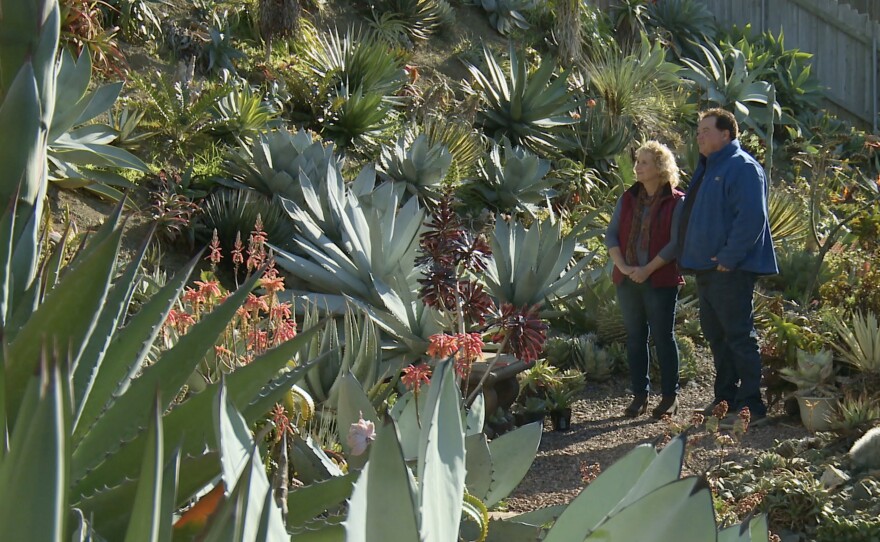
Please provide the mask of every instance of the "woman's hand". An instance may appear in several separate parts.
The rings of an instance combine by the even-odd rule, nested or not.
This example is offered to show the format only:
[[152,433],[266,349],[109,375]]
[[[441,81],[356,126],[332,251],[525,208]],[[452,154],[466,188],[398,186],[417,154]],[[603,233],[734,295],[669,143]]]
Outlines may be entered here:
[[620,271],[626,276],[630,276],[639,267],[623,264],[625,265],[619,265],[617,266]]
[[632,273],[628,275],[631,280],[637,283],[642,283],[646,281],[650,277],[651,273],[646,267],[635,267]]

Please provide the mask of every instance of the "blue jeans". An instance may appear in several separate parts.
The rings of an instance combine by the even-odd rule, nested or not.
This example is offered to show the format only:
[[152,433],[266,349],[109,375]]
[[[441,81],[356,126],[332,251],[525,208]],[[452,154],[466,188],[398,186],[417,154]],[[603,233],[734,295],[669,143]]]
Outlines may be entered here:
[[653,337],[660,367],[662,395],[676,395],[679,388],[679,353],[674,337],[674,327],[676,303],[678,292],[678,286],[653,288],[648,282],[636,283],[625,277],[621,284],[617,286],[617,296],[627,334],[627,357],[630,370],[632,389],[635,394],[647,394],[650,388],[649,371],[649,348],[648,343],[649,333]]
[[753,298],[756,275],[745,271],[718,272],[714,270],[696,275],[702,331],[712,351],[716,373],[714,389],[716,403],[725,400],[734,412],[748,406],[753,415],[766,416],[766,407],[763,402],[760,389],[761,377],[761,361],[757,335],[754,327]]

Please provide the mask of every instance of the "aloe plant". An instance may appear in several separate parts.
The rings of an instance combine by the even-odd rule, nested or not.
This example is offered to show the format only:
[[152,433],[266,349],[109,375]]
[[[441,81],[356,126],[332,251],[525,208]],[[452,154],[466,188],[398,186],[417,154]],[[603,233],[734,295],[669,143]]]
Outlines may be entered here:
[[571,115],[577,102],[567,87],[568,73],[564,72],[554,78],[554,63],[550,55],[544,57],[536,71],[530,72],[523,54],[518,53],[511,43],[509,51],[509,73],[505,75],[503,68],[487,47],[482,48],[486,68],[482,69],[470,65],[469,70],[474,79],[471,90],[480,96],[484,103],[479,113],[479,122],[490,137],[499,140],[506,135],[515,144],[527,146],[534,150],[555,153],[572,147],[572,140],[560,129],[575,122]]
[[534,215],[538,204],[548,202],[555,194],[553,187],[559,180],[547,177],[550,167],[550,162],[535,155],[524,148],[512,145],[505,137],[502,144],[495,144],[481,165],[479,178],[468,185],[474,190],[489,207],[501,212],[520,211]]
[[452,162],[452,156],[445,146],[441,144],[432,145],[425,134],[419,134],[413,141],[409,142],[404,138],[400,138],[394,146],[383,148],[380,159],[380,175],[391,181],[403,183],[408,191],[429,200],[438,200],[441,194],[441,185]]
[[880,373],[880,327],[876,313],[869,312],[866,314],[854,313],[848,324],[839,318],[833,321],[834,327],[843,342],[843,346],[833,345],[843,355],[845,360],[863,373],[876,375]]
[[542,304],[552,295],[561,295],[570,287],[577,287],[576,277],[592,260],[591,256],[581,258],[576,262],[572,262],[576,244],[574,238],[562,235],[560,224],[547,221],[533,223],[528,229],[516,219],[509,223],[499,217],[491,241],[493,257],[487,268],[485,281],[491,294],[500,300],[518,306]]

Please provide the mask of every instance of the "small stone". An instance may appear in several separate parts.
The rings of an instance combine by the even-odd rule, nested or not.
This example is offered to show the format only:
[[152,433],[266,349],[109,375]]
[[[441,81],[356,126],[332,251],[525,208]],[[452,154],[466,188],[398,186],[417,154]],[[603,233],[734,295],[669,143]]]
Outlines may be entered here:
[[844,484],[850,479],[850,476],[834,466],[828,466],[826,469],[820,479],[820,481],[826,489],[832,489]]

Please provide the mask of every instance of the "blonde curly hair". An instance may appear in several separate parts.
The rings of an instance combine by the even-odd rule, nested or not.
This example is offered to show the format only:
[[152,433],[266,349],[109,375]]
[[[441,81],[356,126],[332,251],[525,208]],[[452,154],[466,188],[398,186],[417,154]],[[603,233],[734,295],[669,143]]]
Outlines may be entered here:
[[646,142],[637,149],[636,153],[636,157],[643,153],[648,153],[653,156],[654,162],[660,173],[662,184],[668,184],[672,187],[676,187],[680,182],[679,171],[674,155],[666,145],[654,140]]

